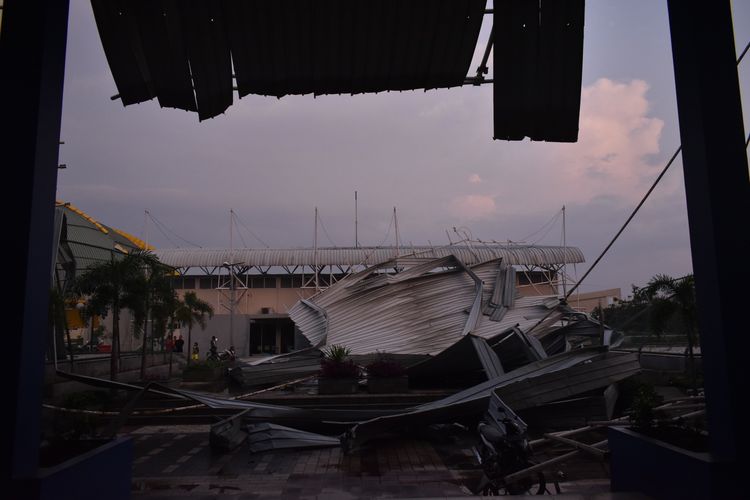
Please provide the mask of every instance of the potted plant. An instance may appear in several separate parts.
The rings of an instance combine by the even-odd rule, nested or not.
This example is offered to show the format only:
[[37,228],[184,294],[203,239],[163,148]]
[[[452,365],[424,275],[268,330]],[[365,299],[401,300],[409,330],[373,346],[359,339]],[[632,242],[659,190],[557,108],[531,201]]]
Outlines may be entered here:
[[673,419],[659,420],[657,410],[660,400],[651,386],[644,385],[637,390],[631,407],[629,427],[610,427],[608,437],[611,459],[611,487],[613,491],[639,491],[657,498],[665,497],[676,498],[713,498],[713,477],[718,471],[709,453],[707,436],[698,429],[678,424]]
[[408,378],[405,367],[401,363],[384,353],[378,353],[377,359],[365,366],[369,393],[381,394],[388,393],[399,393],[408,391]]
[[323,351],[323,358],[321,361],[321,369],[319,373],[318,386],[318,390],[319,394],[352,394],[358,392],[358,384],[360,376],[360,368],[349,357],[350,349],[339,345],[332,345]]

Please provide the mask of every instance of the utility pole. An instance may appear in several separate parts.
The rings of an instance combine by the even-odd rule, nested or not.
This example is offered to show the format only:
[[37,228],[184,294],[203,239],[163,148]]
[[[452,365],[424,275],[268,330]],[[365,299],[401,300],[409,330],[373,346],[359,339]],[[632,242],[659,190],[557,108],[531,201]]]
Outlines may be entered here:
[[564,250],[563,259],[562,286],[563,286],[563,296],[566,297],[567,296],[566,277],[566,263],[567,259],[566,238],[566,209],[563,204],[562,211],[562,225],[563,247],[563,252]]
[[318,259],[317,236],[318,212],[317,206],[315,209],[315,213],[314,236],[314,256],[315,278],[315,286],[316,294],[319,290],[319,278]]
[[354,194],[355,206],[355,248],[358,248],[358,207],[357,192],[356,189]]
[[230,312],[229,335],[229,345],[234,346],[233,334],[234,326],[234,318],[236,301],[235,290],[235,272],[234,265],[235,265],[233,253],[233,218],[234,216],[233,209],[230,209],[230,265],[229,270],[230,274],[229,278],[230,292]]
[[400,239],[398,226],[397,213],[395,205],[393,208],[393,214],[395,230],[396,250],[396,256],[398,257],[400,254]]

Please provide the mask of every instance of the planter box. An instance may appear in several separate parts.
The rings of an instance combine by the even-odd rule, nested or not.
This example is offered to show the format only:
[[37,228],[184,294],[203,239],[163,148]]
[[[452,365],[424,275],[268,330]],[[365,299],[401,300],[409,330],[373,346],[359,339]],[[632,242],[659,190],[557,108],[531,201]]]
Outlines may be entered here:
[[228,368],[222,367],[217,367],[215,368],[194,370],[196,369],[183,369],[182,380],[186,382],[211,382],[220,380],[224,378]]
[[375,394],[380,394],[403,393],[408,392],[408,376],[403,376],[401,377],[374,377],[368,378],[368,392]]
[[111,500],[124,500],[130,498],[132,477],[133,443],[130,437],[121,437],[111,440],[103,440],[92,444],[91,449],[52,466],[40,468],[36,479],[29,486],[33,492],[27,490],[31,498],[46,499],[74,498],[80,500],[96,500],[104,498]]
[[625,428],[610,427],[608,434],[611,474],[611,491],[638,491],[655,498],[705,499],[710,498],[733,498],[738,491],[734,489],[740,485],[734,483],[733,465],[715,461],[709,453],[691,451]]
[[318,394],[354,394],[358,392],[358,379],[351,378],[318,378]]

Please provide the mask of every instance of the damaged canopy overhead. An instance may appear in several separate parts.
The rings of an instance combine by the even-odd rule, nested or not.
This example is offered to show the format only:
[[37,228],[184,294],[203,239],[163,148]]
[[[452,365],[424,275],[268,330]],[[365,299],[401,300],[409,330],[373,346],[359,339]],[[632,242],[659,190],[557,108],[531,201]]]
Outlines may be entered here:
[[[586,318],[564,305],[555,295],[520,297],[516,282],[516,270],[501,259],[492,259],[468,267],[456,256],[450,255],[436,259],[412,259],[390,261],[349,276],[311,298],[299,302],[288,311],[299,331],[315,347],[345,345],[353,355],[365,355],[380,351],[395,354],[419,354],[436,355],[470,334],[488,341],[495,347],[503,343],[509,347],[518,338],[535,353],[523,361],[530,362],[545,354],[537,339],[544,339],[565,324]],[[524,334],[533,328],[532,336]]]
[[92,6],[103,47],[123,104],[127,105],[158,98],[160,106],[198,112],[200,121],[223,113],[232,103],[234,78],[239,97],[254,94],[280,97],[291,94],[341,94],[453,87],[463,85],[474,53],[487,0],[454,0],[447,2],[413,1],[355,1],[321,0],[317,1],[243,0],[156,0],[146,1],[92,0]]
[[[346,94],[445,88],[493,82],[494,139],[575,142],[578,137],[582,74],[585,0],[494,0],[493,10],[486,10],[486,0],[407,0],[292,0],[91,0],[102,45],[123,105],[129,105],[157,98],[161,106],[197,112],[200,120],[216,117],[232,105],[234,89],[240,98],[250,94],[281,97],[298,94]],[[485,15],[492,12],[492,26],[476,76],[468,77]],[[492,76],[486,79],[490,50],[492,54]]]

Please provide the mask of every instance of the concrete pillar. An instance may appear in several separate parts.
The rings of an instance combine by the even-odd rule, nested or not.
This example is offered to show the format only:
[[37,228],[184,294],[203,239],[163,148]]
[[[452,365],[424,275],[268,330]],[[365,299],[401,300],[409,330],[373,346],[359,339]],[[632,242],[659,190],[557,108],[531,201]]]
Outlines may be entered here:
[[693,263],[696,285],[711,451],[714,459],[727,464],[738,464],[747,454],[749,428],[742,404],[747,395],[747,363],[750,347],[746,314],[747,302],[742,286],[750,277],[744,258],[750,254],[747,218],[750,213],[750,188],[736,59],[730,4],[728,0],[709,2],[693,0],[669,0],[668,4],[683,162]]
[[8,283],[13,283],[18,292],[9,294],[6,304],[6,330],[14,333],[4,336],[4,350],[8,354],[0,365],[0,376],[5,388],[6,420],[0,431],[0,475],[9,488],[4,490],[11,498],[19,498],[12,492],[19,483],[35,476],[38,468],[41,399],[46,341],[49,331],[47,316],[51,275],[55,192],[56,188],[67,32],[68,0],[5,0],[0,37],[0,116],[3,123],[0,156],[14,194],[12,216],[7,218],[3,248]]

